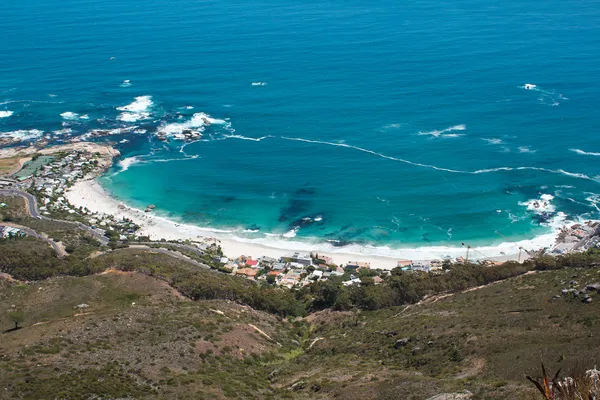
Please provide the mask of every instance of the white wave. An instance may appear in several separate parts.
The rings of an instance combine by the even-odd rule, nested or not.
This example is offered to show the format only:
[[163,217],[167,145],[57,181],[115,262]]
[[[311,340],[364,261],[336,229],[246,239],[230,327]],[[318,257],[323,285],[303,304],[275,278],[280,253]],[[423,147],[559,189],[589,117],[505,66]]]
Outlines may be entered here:
[[184,131],[189,130],[200,132],[204,131],[206,127],[214,124],[219,125],[225,125],[229,127],[229,122],[225,120],[212,118],[209,114],[204,113],[195,113],[189,121],[178,123],[170,123],[161,125],[158,129],[158,133],[160,133],[169,136],[182,135]]
[[116,118],[121,121],[128,122],[135,122],[139,120],[148,119],[150,116],[150,109],[153,105],[153,102],[151,96],[140,96],[135,98],[133,102],[125,106],[115,108],[119,111],[124,111]]
[[199,158],[201,156],[197,155],[192,155],[194,156],[189,156],[182,158],[161,159],[147,159],[145,162],[147,163],[160,162],[167,163],[165,162],[180,161],[187,161]]
[[142,161],[139,157],[135,156],[131,157],[129,157],[124,159],[120,161],[119,162],[118,164],[121,169],[119,172],[124,172],[128,170],[133,165],[141,163]]
[[265,82],[252,82],[251,85],[254,86],[265,86],[268,84]]
[[35,129],[29,130],[19,130],[7,132],[0,132],[0,138],[6,138],[16,140],[21,140],[19,141],[34,139],[41,137],[44,133],[43,131]]
[[488,142],[489,144],[496,145],[502,144],[504,143],[502,139],[496,138],[482,138],[482,140]]
[[569,100],[563,94],[557,93],[553,90],[546,90],[541,88],[534,84],[527,83],[518,87],[522,89],[536,92],[538,97],[538,101],[543,104],[546,104],[552,106],[559,106],[560,104],[559,100]]
[[0,111],[0,118],[7,118],[13,115],[15,113],[12,111]]
[[347,148],[352,149],[374,155],[382,158],[400,162],[415,166],[434,169],[435,170],[448,172],[455,173],[465,173],[467,174],[471,172],[439,167],[432,165],[409,161],[404,159],[394,157],[385,155],[374,151],[351,145],[344,143],[335,143],[316,140],[312,140],[300,138],[282,137],[282,139],[287,140],[304,142],[308,143],[328,145],[330,146]]
[[451,127],[443,129],[444,130],[437,130],[425,132],[420,132],[417,134],[422,135],[427,135],[435,137],[455,137],[464,136],[461,134],[453,133],[449,134],[448,132],[462,131],[466,130],[466,125],[462,124],[458,125],[452,126]]
[[124,144],[129,142],[129,140],[127,139],[123,139],[118,143]]
[[532,211],[537,214],[552,213],[556,211],[555,206],[551,203],[555,196],[548,194],[542,194],[539,199],[532,199],[525,202],[519,202],[518,204],[522,206],[526,206],[528,211]]
[[282,139],[287,140],[326,145],[337,147],[342,147],[364,152],[370,154],[386,159],[400,162],[419,167],[427,168],[452,173],[467,174],[471,174],[475,175],[480,174],[506,171],[507,172],[513,171],[530,170],[539,171],[556,174],[560,174],[576,178],[600,182],[600,177],[593,177],[580,173],[574,173],[561,169],[555,170],[538,167],[502,167],[483,169],[472,171],[451,169],[417,162],[413,162],[405,159],[389,156],[367,149],[343,143],[335,143],[316,140],[312,140],[301,138],[281,137]]
[[68,128],[67,128],[59,130],[53,132],[54,135],[63,135],[72,133],[72,129]]
[[315,217],[314,220],[316,222],[321,222],[323,219],[324,218],[320,215],[319,215]]
[[295,228],[283,234],[282,237],[288,238],[292,238],[296,237],[298,230],[299,232],[299,227],[295,227]]
[[536,153],[537,151],[538,150],[533,150],[531,149],[527,146],[522,146],[518,148],[520,153]]
[[600,206],[599,208],[600,200],[600,195],[591,193],[587,193],[591,195],[584,199],[589,202],[590,202],[591,206],[595,208],[596,210],[600,212]]
[[383,126],[381,129],[383,130],[387,130],[398,129],[402,127],[402,124],[400,123],[391,123],[393,124],[388,124]]
[[580,149],[568,149],[571,151],[581,155],[596,156],[600,156],[600,152],[587,152]]
[[131,85],[132,85],[130,80],[124,80],[120,85],[120,87],[127,88],[127,87],[131,87]]
[[265,139],[272,138],[274,137],[269,135],[257,138],[245,137],[245,136],[234,134],[236,135],[224,135],[225,138],[232,138],[244,140],[259,142]]
[[69,121],[73,121],[81,119],[82,120],[88,120],[89,118],[88,114],[81,115],[77,113],[68,111],[67,112],[61,113],[60,116],[64,119]]

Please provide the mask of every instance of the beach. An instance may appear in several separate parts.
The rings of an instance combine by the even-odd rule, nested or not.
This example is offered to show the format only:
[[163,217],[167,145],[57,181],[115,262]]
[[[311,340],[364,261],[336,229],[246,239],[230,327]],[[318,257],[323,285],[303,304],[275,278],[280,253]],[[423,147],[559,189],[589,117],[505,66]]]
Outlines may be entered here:
[[[130,219],[140,226],[138,236],[147,236],[152,240],[176,240],[211,241],[218,240],[226,256],[232,258],[242,255],[256,259],[262,256],[277,258],[290,255],[297,251],[304,252],[316,251],[321,255],[331,257],[336,264],[341,265],[351,261],[369,262],[372,268],[391,269],[396,268],[398,260],[407,259],[417,262],[425,262],[447,256],[455,257],[466,256],[466,248],[435,247],[411,249],[389,249],[390,256],[376,255],[369,252],[382,251],[382,247],[356,246],[350,251],[345,251],[345,248],[323,249],[323,245],[287,241],[283,238],[275,241],[276,247],[270,246],[255,240],[236,238],[230,233],[181,223],[128,206],[114,198],[94,179],[77,181],[64,196],[73,206],[86,208],[90,211],[114,215],[117,219],[125,218]],[[488,248],[484,247],[471,250],[470,259],[474,260],[483,258],[495,261],[518,260],[520,246],[530,250],[552,245],[554,241],[554,233],[530,240],[514,243],[506,243]],[[527,253],[521,252],[521,262],[527,258]],[[484,252],[490,254],[493,250],[493,256],[483,257]]]

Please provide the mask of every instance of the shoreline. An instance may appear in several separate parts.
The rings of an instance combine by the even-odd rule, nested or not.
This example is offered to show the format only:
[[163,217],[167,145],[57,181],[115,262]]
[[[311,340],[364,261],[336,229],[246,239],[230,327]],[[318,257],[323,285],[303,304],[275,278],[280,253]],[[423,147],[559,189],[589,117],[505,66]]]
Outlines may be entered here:
[[[289,241],[280,236],[276,238],[248,239],[237,237],[232,233],[181,223],[131,207],[111,196],[96,179],[78,180],[64,195],[73,206],[86,208],[90,211],[113,215],[116,219],[128,218],[141,227],[137,235],[148,236],[153,240],[180,240],[211,241],[218,240],[226,256],[234,259],[241,255],[248,256],[256,259],[262,256],[277,258],[298,252],[307,253],[313,251],[332,258],[337,265],[346,264],[350,261],[369,262],[372,268],[391,269],[396,268],[398,260],[409,259],[415,262],[425,262],[450,256],[453,258],[466,256],[466,249],[461,247],[432,246],[428,247],[392,249],[386,246],[377,247],[371,246],[350,245],[346,247],[336,248],[325,242],[317,244],[298,241]],[[495,261],[503,261],[518,260],[520,246],[528,250],[537,250],[544,247],[550,247],[555,243],[556,230],[529,240],[502,243],[496,246],[480,246],[470,252],[470,260],[484,259]],[[524,250],[521,254],[521,262],[529,257]],[[482,257],[481,253],[490,254],[490,257]]]

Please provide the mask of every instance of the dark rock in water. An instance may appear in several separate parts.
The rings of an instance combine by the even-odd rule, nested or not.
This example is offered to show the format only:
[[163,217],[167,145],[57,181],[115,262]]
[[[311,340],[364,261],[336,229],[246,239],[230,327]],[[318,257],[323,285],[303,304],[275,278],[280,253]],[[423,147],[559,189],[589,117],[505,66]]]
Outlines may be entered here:
[[410,342],[410,338],[403,338],[396,341],[394,347],[395,349],[399,349],[404,347]]
[[280,213],[279,222],[282,222],[297,218],[306,213],[310,206],[311,202],[307,200],[297,199],[293,199],[288,203],[287,207],[281,208]]
[[555,215],[555,213],[547,212],[542,212],[538,214],[537,214],[531,218],[539,224],[541,224],[549,222]]
[[297,190],[296,190],[295,194],[301,196],[306,196],[313,195],[316,193],[316,189],[308,187],[309,188],[301,188]]
[[331,243],[337,247],[344,246],[350,244],[361,244],[359,243],[367,244],[364,238],[364,234],[370,230],[368,228],[360,227],[356,227],[349,225],[347,225],[332,233],[325,235],[327,239],[335,241]]
[[230,203],[236,200],[236,197],[234,196],[223,196],[221,200],[222,200],[223,203]]

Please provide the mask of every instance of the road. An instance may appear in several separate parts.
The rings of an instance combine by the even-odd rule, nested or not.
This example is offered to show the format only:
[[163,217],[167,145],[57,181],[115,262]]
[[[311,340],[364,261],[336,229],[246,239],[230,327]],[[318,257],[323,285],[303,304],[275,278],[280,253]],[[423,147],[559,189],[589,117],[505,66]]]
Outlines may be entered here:
[[40,214],[36,198],[29,193],[15,189],[2,189],[0,192],[0,196],[17,196],[25,199],[30,216],[34,218],[41,219],[74,225],[87,232],[100,242],[104,246],[108,245],[109,239],[85,224],[78,222],[74,222],[54,219],[46,217]]
[[[109,239],[103,235],[86,225],[79,222],[74,222],[54,219],[46,217],[40,214],[36,198],[29,193],[14,189],[1,189],[0,196],[18,196],[24,198],[26,202],[29,214],[35,218],[53,221],[75,225],[81,229],[87,232],[99,241],[105,246],[109,244]],[[132,247],[136,245],[147,246],[159,244],[172,246],[178,248],[184,249],[195,253],[201,256],[205,251],[195,246],[185,244],[165,242],[131,242]],[[166,254],[188,262],[200,267],[210,269],[210,267],[191,258],[183,254],[163,248],[151,248],[151,250]],[[47,242],[56,250],[59,255],[66,255],[64,249],[51,240],[40,235],[36,232],[29,228],[21,227],[24,231],[32,236],[39,238]]]
[[40,234],[34,230],[28,227],[12,223],[4,222],[1,224],[3,225],[19,229],[26,233],[29,236],[34,237],[43,241],[44,241],[50,245],[60,258],[67,256],[68,254],[63,247],[53,240],[47,237]]

